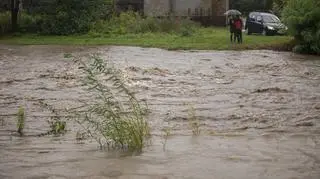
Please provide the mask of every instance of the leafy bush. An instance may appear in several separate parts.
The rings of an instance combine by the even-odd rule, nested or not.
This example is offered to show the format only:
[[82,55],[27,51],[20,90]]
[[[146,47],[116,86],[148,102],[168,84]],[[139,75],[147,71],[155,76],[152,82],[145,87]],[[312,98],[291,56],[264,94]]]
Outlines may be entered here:
[[290,34],[295,37],[297,44],[294,50],[299,53],[303,53],[320,54],[320,1],[316,0],[289,0],[288,5],[284,8],[283,13],[284,22],[288,25]]
[[140,33],[156,32],[165,33],[177,33],[183,36],[188,36],[192,35],[199,26],[198,24],[190,20],[186,19],[179,19],[171,17],[167,18],[160,18],[148,17],[144,18],[135,12],[129,11],[121,13],[119,16],[114,16],[108,21],[98,21],[93,24],[91,34],[96,34],[92,32],[111,34],[117,34]]
[[161,19],[150,17],[149,17],[142,19],[140,18],[137,22],[137,23],[132,25],[131,29],[133,33],[141,33],[152,32],[171,33],[175,33],[179,34],[183,36],[188,36],[192,35],[199,26],[198,24],[188,19],[183,18],[183,19],[173,17],[165,18],[161,18]]
[[43,3],[45,4],[40,4],[40,9],[36,11],[32,11],[33,15],[37,15],[41,14],[42,21],[38,25],[39,31],[44,34],[65,35],[80,33],[87,33],[90,29],[91,23],[99,19],[105,18],[111,13],[110,6],[111,1],[103,0],[63,0],[65,1],[58,0],[54,0],[49,2],[45,1]]
[[28,14],[25,12],[20,12],[18,20],[19,26],[19,31],[24,32],[34,32],[32,33],[39,32],[40,30],[39,26],[40,28],[42,21],[43,21],[42,16],[38,15],[32,15]]
[[281,13],[283,9],[286,5],[288,1],[289,0],[273,0],[272,9],[273,13],[277,15],[277,16],[281,16]]
[[[39,26],[42,20],[41,16],[37,15],[33,15],[27,14],[28,13],[21,11],[18,16],[19,31],[24,32],[36,32],[40,31]],[[6,34],[7,33],[11,31],[11,13],[9,12],[3,12],[5,13],[0,13],[0,35]]]

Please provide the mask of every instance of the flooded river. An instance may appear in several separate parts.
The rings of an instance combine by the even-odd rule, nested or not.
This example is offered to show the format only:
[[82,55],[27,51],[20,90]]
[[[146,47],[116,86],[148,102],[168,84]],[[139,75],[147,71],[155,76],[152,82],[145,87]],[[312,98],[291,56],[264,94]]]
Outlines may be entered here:
[[[263,51],[168,51],[159,49],[134,47],[34,46],[10,46],[0,45],[0,179],[17,179],[78,178],[143,179],[274,179],[320,179],[320,57],[298,55],[285,52]],[[49,136],[37,137],[36,135],[47,131],[49,114],[35,103],[39,100],[44,100],[59,109],[75,106],[82,100],[88,100],[85,91],[81,90],[79,82],[79,71],[70,58],[64,58],[69,54],[83,56],[97,52],[105,59],[111,61],[126,73],[128,85],[137,92],[137,96],[147,102],[151,112],[148,118],[152,129],[152,145],[144,149],[142,154],[133,156],[125,153],[101,151],[94,141],[87,140],[80,143],[76,141],[77,125],[68,122],[66,135],[58,137]],[[189,105],[194,105],[196,116],[200,120],[201,136],[193,137],[188,120]],[[26,108],[25,137],[18,137],[16,133],[16,114],[20,105]],[[163,134],[162,130],[164,126],[172,126],[172,133],[163,151]]]

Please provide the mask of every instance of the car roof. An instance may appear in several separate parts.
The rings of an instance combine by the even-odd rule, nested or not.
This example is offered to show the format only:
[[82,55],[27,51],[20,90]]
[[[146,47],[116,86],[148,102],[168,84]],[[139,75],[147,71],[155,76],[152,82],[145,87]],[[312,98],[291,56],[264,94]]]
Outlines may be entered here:
[[275,14],[264,12],[251,12],[250,14],[264,15],[273,15]]

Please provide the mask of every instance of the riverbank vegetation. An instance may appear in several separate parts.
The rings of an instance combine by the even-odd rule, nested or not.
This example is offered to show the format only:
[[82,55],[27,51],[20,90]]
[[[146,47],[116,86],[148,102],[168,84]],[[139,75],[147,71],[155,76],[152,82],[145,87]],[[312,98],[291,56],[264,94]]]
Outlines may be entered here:
[[[319,11],[319,3],[315,0],[310,0],[295,2],[297,0],[279,0],[267,1],[265,8],[275,9],[289,27],[290,36],[272,36],[266,37],[258,35],[248,36],[244,35],[244,43],[240,45],[232,45],[229,41],[229,33],[227,28],[219,27],[203,27],[199,24],[186,18],[179,18],[171,16],[159,18],[141,16],[139,13],[130,11],[120,13],[114,11],[114,5],[112,0],[70,0],[66,1],[39,1],[37,5],[25,10],[20,10],[17,16],[17,25],[12,24],[12,13],[8,12],[0,12],[0,43],[9,44],[13,44],[36,45],[40,44],[75,45],[124,45],[148,47],[155,47],[169,49],[229,50],[261,49],[284,50],[292,50],[295,45],[295,52],[310,53],[315,54],[319,53]],[[234,5],[238,3],[244,12],[251,11],[253,7],[252,0],[242,0],[231,3]],[[303,11],[299,11],[300,6]],[[246,4],[252,5],[247,7]]]

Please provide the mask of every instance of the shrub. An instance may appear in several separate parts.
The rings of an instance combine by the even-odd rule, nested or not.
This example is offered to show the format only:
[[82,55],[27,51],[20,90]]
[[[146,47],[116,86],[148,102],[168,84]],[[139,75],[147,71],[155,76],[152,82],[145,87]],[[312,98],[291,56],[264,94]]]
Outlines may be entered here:
[[284,22],[288,25],[290,34],[295,37],[297,43],[294,49],[295,52],[304,53],[316,54],[320,55],[320,1],[316,0],[289,0],[286,7],[284,8],[283,13]]
[[175,33],[180,34],[183,36],[188,36],[192,35],[199,26],[198,24],[188,19],[180,19],[172,17],[164,18],[160,18],[148,17],[144,18],[135,12],[130,11],[121,13],[119,16],[114,16],[108,21],[103,20],[95,22],[92,27],[91,34],[96,34],[93,32],[108,34],[117,34],[140,33],[158,32],[162,33]]
[[289,0],[273,0],[272,9],[273,13],[277,15],[277,16],[281,16],[281,13],[283,9],[286,5],[288,1]]
[[92,23],[99,19],[105,18],[112,12],[109,5],[110,5],[111,1],[103,0],[66,0],[62,1],[58,0],[54,0],[49,2],[45,1],[41,4],[39,9],[31,12],[36,15],[41,14],[42,20],[39,24],[39,31],[44,34],[65,35],[80,33],[87,33],[90,29]]
[[133,25],[132,29],[134,33],[158,32],[165,33],[175,33],[179,34],[183,36],[188,36],[192,35],[199,26],[198,24],[188,19],[183,19],[171,17],[158,19],[159,18],[148,17],[144,19],[140,19],[137,23]]
[[42,16],[38,15],[34,15],[26,14],[28,13],[21,11],[18,18],[19,30],[21,32],[31,32],[35,33],[36,32],[40,32],[41,28],[40,29],[41,25],[42,21],[43,21]]

